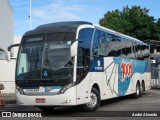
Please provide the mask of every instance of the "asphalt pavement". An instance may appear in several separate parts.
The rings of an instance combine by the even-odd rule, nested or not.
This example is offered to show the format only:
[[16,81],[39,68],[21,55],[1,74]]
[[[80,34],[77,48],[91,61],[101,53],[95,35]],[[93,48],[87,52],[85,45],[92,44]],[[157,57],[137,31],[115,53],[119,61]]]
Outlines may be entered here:
[[13,99],[12,102],[6,102],[4,106],[2,107],[0,107],[0,111],[7,112],[14,112],[23,113],[27,112],[36,113],[36,112],[41,114],[42,117],[50,117],[48,118],[55,117],[59,117],[57,118],[65,117],[69,117],[73,119],[81,118],[85,119],[85,118],[89,119],[90,118],[99,118],[103,119],[105,117],[112,119],[112,117],[114,117],[120,119],[123,117],[123,119],[127,119],[129,117],[134,118],[138,119],[136,118],[146,117],[146,119],[151,119],[151,117],[155,119],[160,119],[160,89],[152,89],[150,90],[145,92],[142,97],[141,97],[137,99],[133,99],[129,96],[122,97],[106,100],[102,101],[101,104],[101,105],[97,111],[93,112],[83,112],[80,108],[79,106],[73,107],[60,107],[53,110],[50,110],[46,112],[41,111],[39,108],[31,106],[22,106],[16,105],[16,104]]

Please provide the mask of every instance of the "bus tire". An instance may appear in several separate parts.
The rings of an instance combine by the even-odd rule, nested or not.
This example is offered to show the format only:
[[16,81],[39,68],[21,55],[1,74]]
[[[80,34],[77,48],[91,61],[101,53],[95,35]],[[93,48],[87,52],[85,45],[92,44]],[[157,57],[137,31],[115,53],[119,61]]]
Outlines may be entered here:
[[142,82],[142,90],[144,93],[145,89],[145,84],[146,83]]
[[95,88],[93,88],[91,89],[90,98],[90,102],[83,105],[81,107],[83,111],[88,112],[95,111],[100,105],[100,95],[99,91]]
[[136,91],[133,95],[133,98],[137,98],[142,96],[142,87],[140,87],[140,85],[137,81],[136,87]]

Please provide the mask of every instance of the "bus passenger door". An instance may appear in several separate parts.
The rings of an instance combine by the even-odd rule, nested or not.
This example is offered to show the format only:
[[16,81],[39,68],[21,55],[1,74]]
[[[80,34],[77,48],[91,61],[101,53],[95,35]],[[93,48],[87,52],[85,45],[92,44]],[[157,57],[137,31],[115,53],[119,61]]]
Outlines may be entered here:
[[83,49],[84,48],[78,48],[77,64],[77,72],[76,76],[77,88],[76,87],[77,91],[76,96],[77,96],[76,98],[77,100],[77,104],[83,104],[89,102],[89,96],[88,98],[89,92],[88,94],[89,82],[90,75],[89,72],[89,53],[88,51]]

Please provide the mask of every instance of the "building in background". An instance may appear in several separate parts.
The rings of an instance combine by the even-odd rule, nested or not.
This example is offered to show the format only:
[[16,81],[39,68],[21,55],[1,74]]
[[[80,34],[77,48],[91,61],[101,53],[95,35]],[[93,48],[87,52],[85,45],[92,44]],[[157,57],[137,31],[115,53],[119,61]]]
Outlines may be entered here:
[[0,0],[0,47],[5,50],[9,47],[8,46],[12,44],[13,42],[13,33],[14,35],[13,21],[14,17],[13,19],[13,13],[12,9],[8,0]]
[[[0,0],[0,32],[0,48],[4,50],[7,50],[8,46],[9,46],[14,43],[13,37],[14,35],[14,31],[13,22],[14,16],[13,11],[9,2],[9,0]],[[5,88],[2,92],[5,93],[14,93],[15,89],[15,69],[16,59],[10,61],[12,62],[9,62],[5,60],[0,59],[0,83],[3,83]]]

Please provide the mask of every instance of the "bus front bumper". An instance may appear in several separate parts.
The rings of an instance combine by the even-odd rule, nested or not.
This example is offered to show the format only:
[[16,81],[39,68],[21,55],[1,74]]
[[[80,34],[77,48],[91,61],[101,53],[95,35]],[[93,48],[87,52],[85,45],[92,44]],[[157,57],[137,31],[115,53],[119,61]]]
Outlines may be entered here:
[[35,96],[24,95],[20,94],[18,90],[16,90],[16,92],[17,104],[22,105],[27,105],[42,106],[67,106],[76,105],[76,87],[73,87],[69,89],[63,94],[53,95],[36,95],[38,96],[34,95]]

